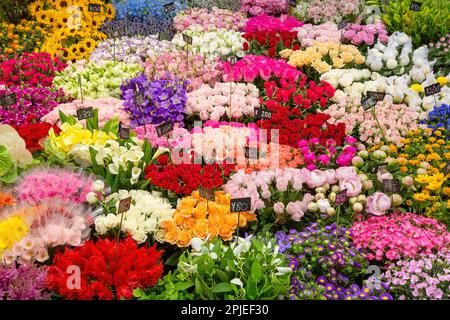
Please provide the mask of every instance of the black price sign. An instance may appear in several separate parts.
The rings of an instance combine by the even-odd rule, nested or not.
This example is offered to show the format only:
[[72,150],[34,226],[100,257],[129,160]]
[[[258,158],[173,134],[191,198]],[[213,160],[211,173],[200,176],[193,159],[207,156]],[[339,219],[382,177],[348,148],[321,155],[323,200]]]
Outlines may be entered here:
[[244,148],[244,152],[245,158],[250,159],[258,159],[258,152],[257,148],[251,148],[247,146]]
[[400,181],[397,179],[385,179],[384,178],[383,183],[384,192],[389,193],[399,193],[400,191]]
[[88,4],[88,11],[91,12],[96,13],[100,13],[101,11],[101,4]]
[[135,91],[134,101],[135,105],[142,105],[145,101],[145,99],[141,91],[137,91],[136,93]]
[[367,110],[376,105],[376,102],[374,98],[372,97],[367,97],[361,101],[361,104],[364,110]]
[[343,20],[338,24],[338,29],[341,30],[339,29],[343,29],[347,26],[348,22],[349,21]]
[[288,5],[292,7],[296,7],[297,3],[296,4],[296,0],[288,0]]
[[156,127],[157,135],[159,137],[165,136],[166,134],[170,133],[173,129],[173,124],[169,121],[167,121],[161,124]]
[[273,114],[273,112],[272,111],[260,108],[255,108],[255,119],[271,119]]
[[132,197],[128,197],[128,198],[120,200],[118,210],[118,214],[120,214],[124,212],[126,212],[130,209],[132,201]]
[[119,137],[122,139],[129,139],[130,135],[130,129],[126,127],[123,127],[121,122],[119,125]]
[[233,66],[237,61],[237,60],[236,56],[232,56],[227,60],[229,61],[231,66]]
[[11,105],[15,105],[17,102],[17,101],[15,93],[10,93],[0,98],[0,105],[5,108],[7,108],[11,106]]
[[410,8],[408,8],[412,11],[416,11],[416,12],[420,11],[422,4],[423,3],[419,2],[412,1],[410,5]]
[[175,10],[175,6],[174,2],[170,2],[172,3],[165,4],[163,7],[164,9],[164,13],[167,14]]
[[376,173],[381,170],[385,169],[386,165],[384,164],[376,164],[372,169],[372,173]]
[[94,112],[92,107],[86,107],[88,108],[83,108],[77,109],[77,116],[78,120],[82,120],[92,118],[94,117]]
[[249,197],[245,197],[247,198],[241,198],[231,199],[230,206],[230,212],[232,213],[239,212],[243,212],[250,211],[251,209],[251,198]]
[[335,204],[338,205],[342,204],[343,203],[347,200],[347,189],[343,189],[341,192],[336,195]]
[[383,101],[386,95],[386,93],[377,92],[373,91],[367,91],[367,95],[368,97],[372,97],[376,102],[381,101]]
[[200,187],[199,189],[199,193],[200,197],[204,198],[210,201],[215,201],[215,194],[213,190]]
[[192,45],[193,41],[192,37],[188,35],[183,33],[182,35],[183,39],[183,41],[190,45]]
[[450,174],[450,163],[449,161],[443,171],[445,175],[446,175]]
[[424,88],[425,94],[427,96],[433,95],[438,93],[441,92],[441,87],[439,83],[436,83],[434,84]]

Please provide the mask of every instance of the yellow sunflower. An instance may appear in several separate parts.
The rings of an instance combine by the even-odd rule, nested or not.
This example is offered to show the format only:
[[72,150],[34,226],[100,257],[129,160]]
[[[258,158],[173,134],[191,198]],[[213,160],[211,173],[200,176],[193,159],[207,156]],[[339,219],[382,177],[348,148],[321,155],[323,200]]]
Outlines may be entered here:
[[56,9],[60,11],[67,10],[65,9],[72,5],[73,5],[72,1],[68,0],[55,0],[54,4]]
[[116,13],[115,10],[114,6],[110,4],[109,4],[107,5],[106,6],[106,18],[111,20],[114,19]]

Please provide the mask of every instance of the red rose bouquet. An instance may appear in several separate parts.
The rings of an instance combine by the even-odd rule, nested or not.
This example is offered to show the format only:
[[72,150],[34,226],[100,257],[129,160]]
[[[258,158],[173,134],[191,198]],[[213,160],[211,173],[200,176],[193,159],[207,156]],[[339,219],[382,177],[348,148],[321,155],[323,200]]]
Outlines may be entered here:
[[[138,248],[137,243],[129,236],[127,239],[117,242],[107,239],[101,239],[96,242],[87,241],[84,246],[57,252],[54,257],[52,266],[48,268],[47,287],[65,299],[91,300],[96,299],[108,300],[117,299],[131,299],[133,295],[133,290],[137,288],[143,289],[155,285],[163,273],[163,265],[160,259],[162,252],[156,249],[156,245],[151,247],[145,246]],[[77,280],[77,271],[79,276]]]
[[44,87],[47,87],[52,85],[53,78],[56,73],[64,69],[67,65],[61,61],[58,57],[53,57],[47,53],[44,52],[40,53],[24,53],[22,56],[7,60],[1,63],[0,64],[0,70],[4,71],[0,73],[0,85],[4,85],[11,86],[27,84],[34,86],[40,85]]
[[145,170],[146,174],[145,178],[150,180],[150,184],[163,189],[172,191],[177,194],[189,195],[200,186],[210,189],[222,187],[221,186],[226,182],[224,178],[229,177],[235,165],[227,164],[208,164],[204,165],[196,164],[178,164],[168,163],[168,155],[163,155],[158,158],[158,164],[152,164],[147,166]]
[[18,133],[25,141],[26,147],[30,152],[39,151],[43,149],[41,143],[44,138],[46,138],[51,127],[57,135],[61,130],[56,125],[52,125],[48,123],[44,122],[42,123],[33,123],[20,125],[14,127]]
[[270,57],[278,57],[279,52],[285,49],[300,50],[300,43],[297,36],[297,32],[291,31],[257,31],[255,32],[247,32],[242,36],[248,41],[243,43],[244,50],[251,54],[259,54],[266,55]]

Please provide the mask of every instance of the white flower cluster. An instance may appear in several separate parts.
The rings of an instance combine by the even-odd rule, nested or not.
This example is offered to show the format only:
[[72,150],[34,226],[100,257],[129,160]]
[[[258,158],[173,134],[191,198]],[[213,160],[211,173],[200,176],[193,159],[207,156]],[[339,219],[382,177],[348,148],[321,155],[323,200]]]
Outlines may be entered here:
[[220,29],[208,32],[203,32],[199,26],[194,26],[182,32],[192,38],[192,44],[187,47],[186,43],[183,39],[183,34],[181,33],[176,34],[172,41],[173,44],[180,50],[188,49],[190,53],[203,55],[208,58],[212,58],[218,56],[221,58],[226,58],[235,55],[240,57],[244,55],[243,48],[243,44],[245,40],[242,36],[242,33],[232,30]]
[[118,174],[120,168],[126,170],[130,161],[133,165],[132,172],[132,176],[130,179],[130,184],[135,184],[138,180],[142,170],[140,167],[144,154],[142,147],[143,141],[135,137],[131,140],[135,143],[127,142],[122,146],[115,140],[109,140],[103,145],[97,145],[91,146],[79,144],[70,151],[71,155],[75,156],[75,161],[84,166],[88,166],[92,165],[92,159],[88,148],[91,147],[98,152],[97,153],[94,160],[101,166],[107,166],[110,173],[114,175]]
[[[123,233],[130,234],[135,241],[140,244],[146,242],[150,234],[154,239],[160,242],[164,242],[165,232],[160,226],[160,223],[165,220],[171,220],[174,210],[167,199],[163,198],[162,193],[154,191],[152,193],[142,190],[133,190],[129,191],[123,190],[118,191],[120,192],[109,195],[105,200],[107,202],[115,200],[116,209],[118,209],[120,200],[132,197],[132,203],[129,210],[123,213],[123,218],[121,230]],[[94,222],[96,231],[102,235],[111,230],[119,227],[122,215],[110,213],[105,216],[100,216],[96,218]]]
[[396,32],[389,37],[387,45],[382,44],[379,40],[373,49],[368,50],[366,61],[366,65],[373,71],[382,72],[384,68],[391,70],[395,69],[400,66],[401,67],[397,74],[401,74],[404,72],[404,68],[410,64],[410,58],[413,48],[411,38],[404,33]]

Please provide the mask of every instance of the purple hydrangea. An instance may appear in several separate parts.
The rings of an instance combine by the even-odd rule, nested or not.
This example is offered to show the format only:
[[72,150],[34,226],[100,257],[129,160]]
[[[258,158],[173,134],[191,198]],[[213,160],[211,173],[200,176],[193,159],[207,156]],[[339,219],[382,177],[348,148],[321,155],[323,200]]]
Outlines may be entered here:
[[50,298],[50,294],[46,289],[46,278],[47,272],[45,267],[36,267],[31,265],[9,266],[0,266],[0,300],[45,300]]
[[177,123],[182,128],[185,114],[185,107],[187,98],[186,93],[188,82],[176,78],[168,77],[168,79],[161,79],[149,82],[142,73],[140,76],[126,81],[121,87],[125,110],[129,112],[132,126],[135,127],[147,124],[160,124],[169,120],[173,124]]

